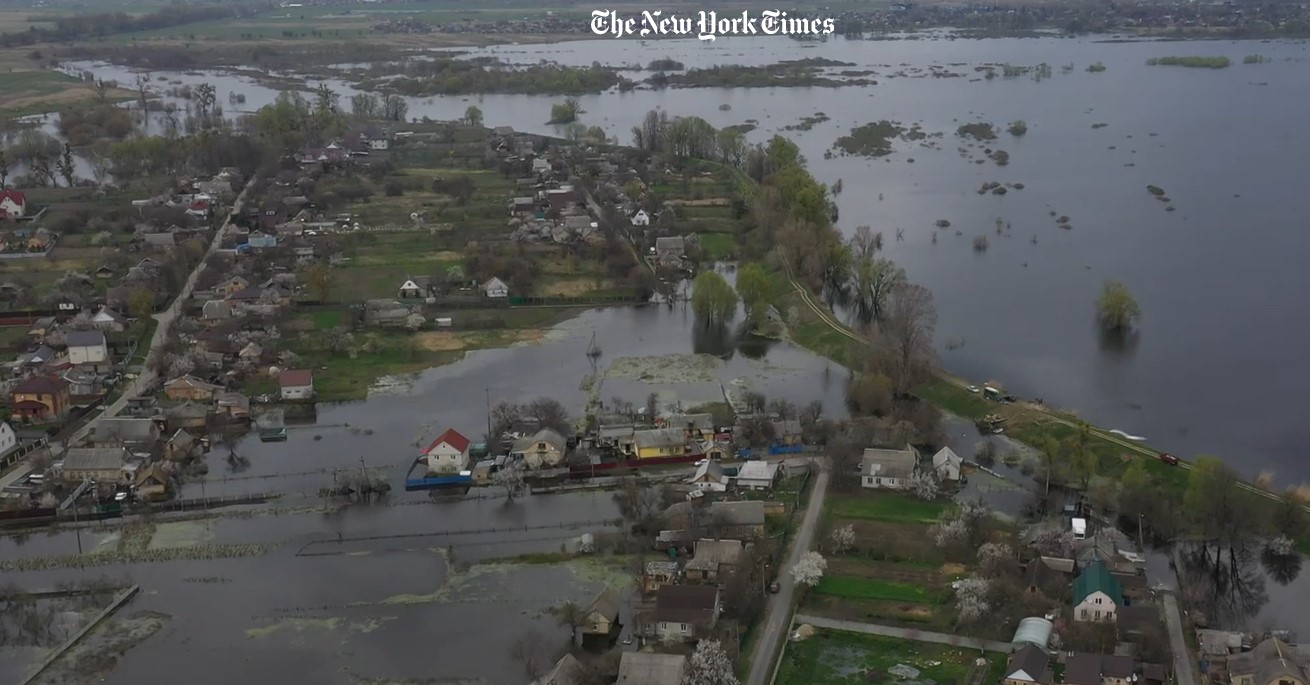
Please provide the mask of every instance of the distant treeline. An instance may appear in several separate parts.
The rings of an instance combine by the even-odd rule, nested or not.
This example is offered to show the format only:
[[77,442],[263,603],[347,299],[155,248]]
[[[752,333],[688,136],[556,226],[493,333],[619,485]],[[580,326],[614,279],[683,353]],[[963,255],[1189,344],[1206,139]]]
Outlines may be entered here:
[[385,65],[385,69],[399,70],[403,75],[392,79],[376,78],[358,84],[363,90],[382,90],[412,96],[453,95],[480,93],[544,94],[578,94],[599,93],[616,86],[628,90],[634,85],[614,70],[594,64],[590,67],[574,67],[549,64],[540,64],[517,68],[458,59],[435,59],[430,61],[413,61],[402,64]]
[[272,3],[188,6],[179,4],[171,5],[157,12],[136,16],[120,12],[64,16],[38,17],[37,21],[48,21],[54,24],[53,29],[33,26],[22,32],[0,34],[0,47],[14,47],[50,42],[65,42],[125,33],[174,27],[198,22],[245,16],[261,13],[272,8]]

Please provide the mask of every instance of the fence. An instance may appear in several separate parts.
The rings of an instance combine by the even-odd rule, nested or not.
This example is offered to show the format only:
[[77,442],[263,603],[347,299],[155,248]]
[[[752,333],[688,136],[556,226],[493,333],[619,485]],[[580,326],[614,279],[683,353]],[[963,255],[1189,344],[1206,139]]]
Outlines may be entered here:
[[616,528],[622,525],[622,519],[602,519],[598,520],[573,521],[531,526],[513,526],[414,533],[329,538],[308,542],[297,551],[295,556],[316,556],[333,555],[337,552],[317,552],[307,551],[314,547],[324,545],[336,545],[348,543],[440,537],[534,531],[541,530],[591,528],[602,526]]

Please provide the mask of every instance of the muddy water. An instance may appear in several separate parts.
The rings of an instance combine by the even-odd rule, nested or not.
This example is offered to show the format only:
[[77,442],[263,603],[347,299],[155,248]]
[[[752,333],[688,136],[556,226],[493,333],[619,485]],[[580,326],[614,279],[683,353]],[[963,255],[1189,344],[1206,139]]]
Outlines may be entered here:
[[[67,579],[103,576],[140,584],[143,590],[123,614],[152,609],[172,616],[169,628],[127,653],[104,683],[147,683],[160,673],[183,674],[196,683],[253,682],[353,683],[352,675],[373,678],[481,678],[490,684],[520,680],[521,667],[507,658],[508,645],[525,632],[539,632],[552,648],[563,647],[564,633],[544,611],[564,600],[587,601],[603,581],[622,587],[626,572],[584,560],[565,566],[478,565],[479,561],[526,553],[558,551],[582,533],[603,531],[604,526],[566,526],[526,531],[515,528],[614,518],[618,515],[609,492],[530,496],[514,501],[431,502],[421,498],[354,506],[330,513],[311,511],[177,522],[159,519],[149,548],[262,541],[278,546],[262,557],[62,569],[6,574],[6,581],[43,588]],[[61,532],[44,538],[60,542],[43,548],[58,552],[75,533]],[[463,535],[454,532],[498,527],[498,532]],[[466,659],[460,656],[477,653],[496,658]],[[83,531],[84,542],[94,533]]]
[[[312,494],[333,483],[333,472],[362,467],[382,470],[396,489],[423,445],[449,426],[478,441],[487,432],[487,401],[525,402],[543,396],[556,398],[576,415],[588,400],[581,381],[594,373],[601,378],[591,392],[604,401],[617,396],[641,405],[649,392],[657,392],[666,406],[724,400],[724,391],[755,390],[802,405],[818,399],[832,416],[844,415],[845,371],[786,343],[767,345],[764,358],[752,359],[727,349],[730,359],[707,359],[695,374],[684,370],[673,357],[665,364],[662,356],[724,351],[720,344],[703,345],[692,313],[681,307],[650,306],[592,310],[555,328],[542,343],[471,353],[462,361],[402,379],[409,389],[399,394],[379,394],[364,402],[320,406],[316,426],[293,426],[285,443],[262,443],[254,436],[246,438],[235,449],[251,463],[244,472],[231,471],[223,448],[217,448],[209,455],[210,473],[202,482],[207,495],[265,492]],[[645,378],[604,376],[617,357],[658,357],[644,368]],[[603,352],[594,369],[585,353],[593,332]],[[202,485],[198,480],[185,486],[186,496],[200,496]]]

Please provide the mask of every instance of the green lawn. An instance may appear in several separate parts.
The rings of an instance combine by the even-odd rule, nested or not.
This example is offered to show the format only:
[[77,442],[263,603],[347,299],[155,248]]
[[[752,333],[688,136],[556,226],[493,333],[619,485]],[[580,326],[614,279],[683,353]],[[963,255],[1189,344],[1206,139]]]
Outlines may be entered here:
[[942,603],[942,597],[925,588],[905,583],[873,579],[829,576],[822,579],[813,591],[819,594],[855,599],[868,599],[909,602],[932,605]]
[[27,334],[31,326],[23,325],[18,326],[12,326],[0,327],[0,351],[7,352],[17,352],[25,348],[29,339]]
[[839,518],[906,523],[932,523],[937,521],[941,514],[953,506],[949,501],[926,502],[900,493],[888,492],[852,495],[830,495],[827,505],[828,513]]
[[720,261],[728,258],[736,252],[736,246],[734,237],[726,233],[702,233],[698,235],[702,254],[707,260]]
[[[943,685],[964,683],[974,670],[974,661],[979,657],[978,652],[949,646],[837,631],[824,631],[800,642],[788,643],[776,679],[777,685],[848,685],[898,682],[901,678],[888,674],[888,670],[900,664],[912,667],[920,672],[918,682],[934,681]],[[992,683],[1002,676],[1005,655],[987,653],[985,673],[977,682]]]

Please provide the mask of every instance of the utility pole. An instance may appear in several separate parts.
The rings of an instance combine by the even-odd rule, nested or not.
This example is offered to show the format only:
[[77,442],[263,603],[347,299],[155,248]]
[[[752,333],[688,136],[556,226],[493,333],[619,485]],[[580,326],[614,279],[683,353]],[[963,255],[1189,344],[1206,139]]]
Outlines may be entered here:
[[[484,388],[486,399],[485,401],[487,417],[487,439],[489,442],[495,439],[497,437],[492,435],[492,421],[489,388],[489,386]],[[490,450],[492,446],[488,443],[488,449]]]
[[371,492],[371,485],[369,482],[368,475],[366,470],[364,457],[362,455],[358,458],[361,465],[361,477],[362,475],[361,490],[368,487]]
[[1143,522],[1144,514],[1139,512],[1138,522],[1139,544],[1139,551],[1144,551],[1145,549],[1143,539]]

